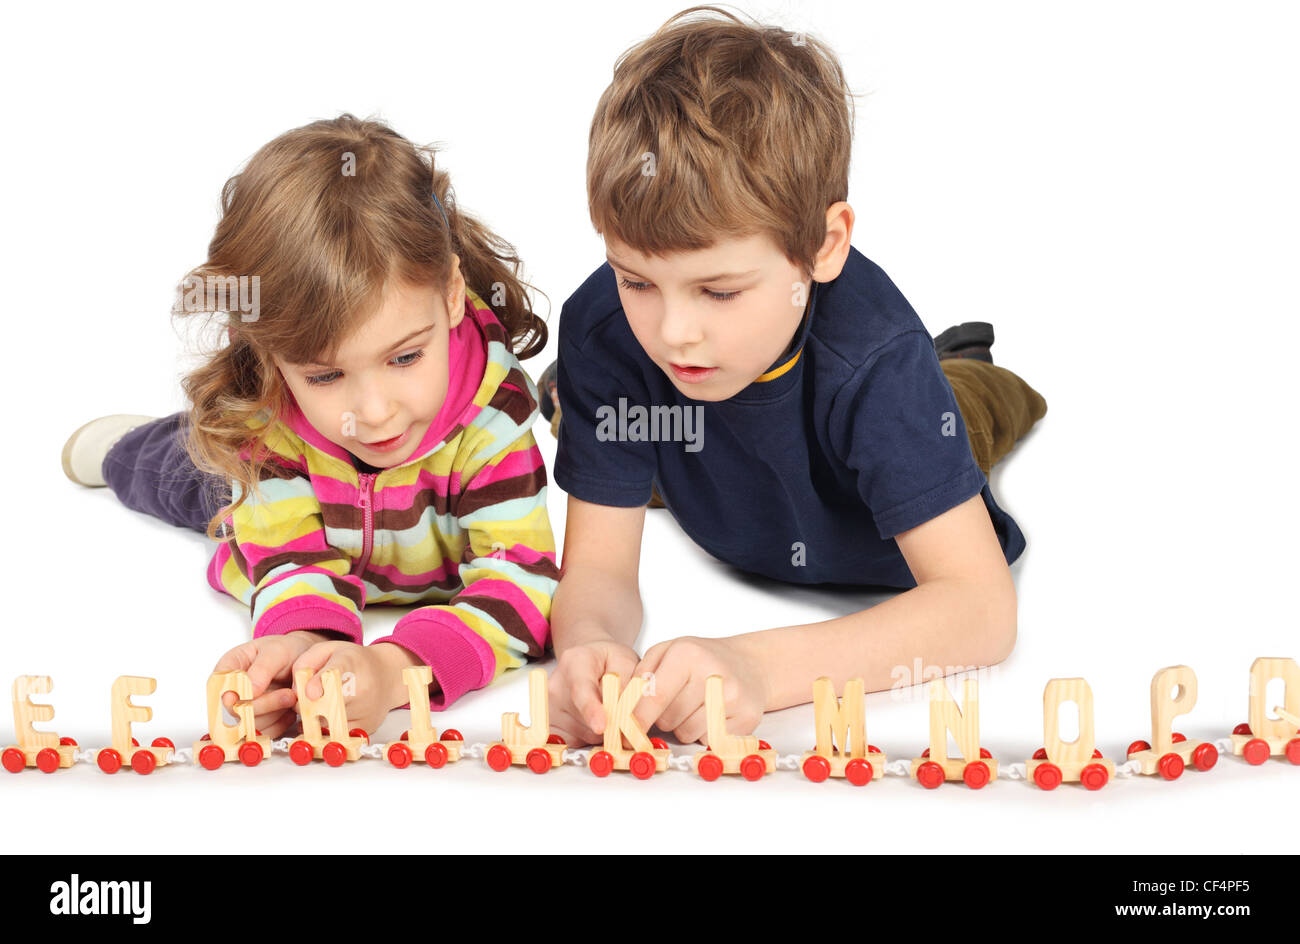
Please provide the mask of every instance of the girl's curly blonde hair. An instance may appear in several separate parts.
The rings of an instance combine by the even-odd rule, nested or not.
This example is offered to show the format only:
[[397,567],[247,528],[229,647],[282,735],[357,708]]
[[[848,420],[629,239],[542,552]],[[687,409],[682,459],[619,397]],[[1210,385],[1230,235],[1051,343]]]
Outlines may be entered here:
[[[458,256],[466,284],[488,300],[521,359],[539,352],[547,341],[547,325],[532,309],[515,249],[457,206],[447,173],[434,165],[435,148],[413,144],[380,121],[346,114],[291,130],[263,146],[223,187],[221,215],[205,261],[182,279],[175,316],[225,316],[229,340],[181,380],[190,404],[186,449],[197,468],[240,484],[238,500],[224,506],[207,524],[208,537],[228,541],[223,522],[264,479],[292,474],[270,462],[264,439],[289,403],[289,392],[273,359],[276,354],[290,363],[330,363],[341,345],[381,304],[385,284],[394,280],[442,289],[451,275],[452,255]],[[254,315],[214,303],[220,294],[195,287],[218,285],[237,293],[240,277],[258,286]]]

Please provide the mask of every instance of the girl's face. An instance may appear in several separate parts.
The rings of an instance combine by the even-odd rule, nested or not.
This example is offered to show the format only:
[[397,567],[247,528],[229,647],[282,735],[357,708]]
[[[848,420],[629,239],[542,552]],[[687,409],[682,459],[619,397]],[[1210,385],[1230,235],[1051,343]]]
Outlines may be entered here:
[[341,345],[336,364],[288,364],[277,355],[274,360],[305,418],[326,438],[372,466],[386,468],[399,465],[412,455],[444,403],[448,389],[449,333],[464,317],[465,283],[456,264],[447,291],[389,282],[379,311]]

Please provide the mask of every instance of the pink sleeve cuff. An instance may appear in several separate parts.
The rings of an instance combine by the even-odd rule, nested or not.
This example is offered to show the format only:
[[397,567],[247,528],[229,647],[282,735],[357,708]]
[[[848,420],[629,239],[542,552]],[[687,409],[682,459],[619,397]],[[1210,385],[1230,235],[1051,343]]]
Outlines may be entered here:
[[444,610],[430,609],[414,611],[401,619],[390,636],[375,640],[371,644],[386,642],[400,645],[429,665],[441,691],[430,699],[430,708],[436,711],[445,710],[468,691],[481,687],[494,676],[495,662],[486,665],[477,645],[466,636],[472,635],[455,616]]
[[338,633],[347,641],[360,645],[364,642],[360,617],[338,607],[309,596],[304,596],[290,599],[276,605],[264,613],[254,630],[253,637],[258,638],[270,635],[281,635],[297,630],[312,630]]

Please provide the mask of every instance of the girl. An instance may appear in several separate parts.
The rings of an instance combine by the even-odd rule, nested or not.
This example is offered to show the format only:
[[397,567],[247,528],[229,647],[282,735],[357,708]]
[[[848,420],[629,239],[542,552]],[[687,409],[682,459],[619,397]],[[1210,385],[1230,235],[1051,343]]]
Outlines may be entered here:
[[[531,309],[512,248],[458,208],[431,149],[417,147],[380,122],[344,115],[287,132],[263,147],[223,189],[222,214],[206,260],[181,284],[177,314],[223,314],[229,340],[182,381],[192,408],[164,419],[122,415],[96,419],[73,434],[64,449],[64,472],[83,486],[109,485],[126,505],[220,541],[208,569],[209,584],[250,606],[254,638],[222,656],[215,670],[245,669],[252,680],[258,728],[274,738],[294,722],[293,669],[338,667],[354,676],[345,690],[350,721],[370,732],[408,698],[400,670],[411,664],[432,667],[431,706],[438,710],[547,648],[551,598],[559,576],[546,505],[546,473],[530,428],[538,414],[536,389],[518,362],[544,347],[547,326]],[[362,646],[361,610],[373,603],[422,604],[399,619],[392,634]],[[319,698],[321,685],[314,675],[305,695]]]

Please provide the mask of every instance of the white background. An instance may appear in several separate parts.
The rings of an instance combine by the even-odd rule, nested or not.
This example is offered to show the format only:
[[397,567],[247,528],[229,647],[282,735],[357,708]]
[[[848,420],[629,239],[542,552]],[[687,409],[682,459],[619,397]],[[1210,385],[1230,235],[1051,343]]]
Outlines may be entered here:
[[[1294,368],[1297,343],[1297,13],[1285,4],[855,4],[746,5],[763,18],[831,40],[860,99],[850,199],[858,218],[853,244],[888,271],[933,333],[965,319],[996,324],[995,357],[1045,394],[1050,413],[992,475],[993,492],[1026,532],[1029,549],[1013,569],[1019,590],[1019,644],[981,689],[984,742],[1004,763],[1022,761],[1042,742],[1041,688],[1051,676],[1087,676],[1094,688],[1100,746],[1112,758],[1148,730],[1148,680],[1158,667],[1185,662],[1199,672],[1200,704],[1177,725],[1191,737],[1220,738],[1246,717],[1247,669],[1255,655],[1300,656],[1294,607]],[[93,747],[109,742],[109,685],[119,673],[155,676],[154,720],[136,733],[189,743],[204,731],[204,679],[218,655],[250,635],[245,608],[209,589],[203,574],[212,548],[203,538],[126,511],[107,490],[82,490],[62,477],[58,453],[69,432],[97,414],[177,411],[188,341],[169,320],[175,282],[205,256],[224,180],[276,133],[344,111],[382,117],[415,142],[440,142],[461,202],[515,243],[554,311],[604,256],[585,211],[584,162],[589,118],[617,55],[681,7],[675,2],[539,4],[535,3],[24,7],[7,12],[7,54],[0,60],[4,318],[4,559],[10,615],[0,641],[0,681],[27,672],[54,676],[55,729]],[[1212,773],[1120,781],[1095,794],[1071,785],[1050,793],[1003,779],[980,793],[950,785],[932,794],[898,777],[860,789],[782,771],[762,783],[704,782],[675,770],[646,783],[569,766],[540,778],[518,768],[498,776],[475,760],[436,772],[366,761],[341,769],[299,769],[282,757],[253,770],[180,768],[108,777],[86,764],[48,776],[0,774],[1,848],[12,851],[660,850],[1051,851],[1295,850],[1298,770],[1276,759],[1259,769],[1227,756]],[[745,581],[692,546],[663,510],[649,513],[643,558],[644,646],[681,633],[724,635],[841,615],[881,598]],[[913,757],[928,737],[924,699],[881,694],[868,699],[869,736],[893,757]],[[528,708],[521,673],[438,717],[477,742],[495,738],[501,711]],[[769,715],[758,732],[785,755],[811,746],[809,706]],[[365,615],[368,638],[385,634],[403,611],[378,607]],[[548,498],[557,538],[563,535],[565,496],[553,487]],[[406,724],[396,711],[376,739],[392,740]],[[549,466],[555,441],[537,426]]]

